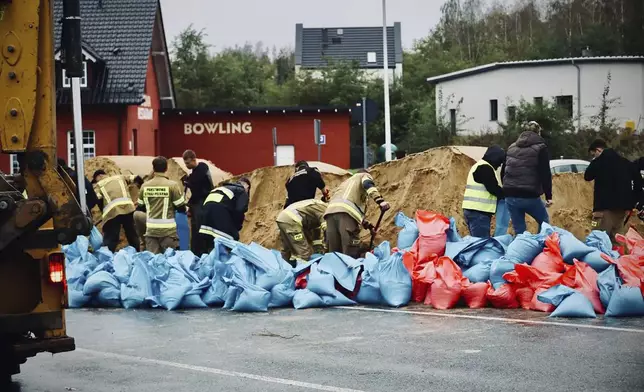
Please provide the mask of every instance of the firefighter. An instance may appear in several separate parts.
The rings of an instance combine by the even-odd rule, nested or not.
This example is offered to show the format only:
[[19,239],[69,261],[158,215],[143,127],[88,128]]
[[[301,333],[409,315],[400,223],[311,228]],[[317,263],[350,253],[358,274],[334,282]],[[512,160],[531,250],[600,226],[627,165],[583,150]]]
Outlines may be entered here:
[[326,203],[320,200],[312,199],[308,199],[293,203],[280,212],[276,220],[280,232],[280,236],[284,250],[282,253],[284,259],[287,260],[295,267],[297,263],[302,263],[308,261],[313,253],[324,254],[324,243],[323,234],[326,229],[326,223],[324,216],[327,207]]
[[179,245],[175,216],[175,211],[186,212],[186,202],[180,185],[175,181],[168,179],[167,173],[168,163],[166,157],[157,157],[152,161],[154,176],[143,184],[139,193],[138,211],[147,212],[145,239],[145,246],[147,251],[157,254],[163,253],[168,248],[176,249]]
[[359,239],[360,225],[366,228],[372,227],[365,219],[368,195],[379,206],[382,212],[386,211],[391,207],[383,198],[376,187],[372,177],[364,168],[345,181],[335,190],[325,214],[327,228],[326,232],[329,252],[340,252],[358,259],[360,252],[360,243]]
[[132,181],[137,180],[137,176],[126,176],[120,175],[108,176],[104,170],[98,169],[93,175],[93,183],[95,183],[98,190],[97,194],[98,204],[102,210],[103,230],[104,238],[103,245],[106,246],[113,252],[115,251],[120,239],[120,232],[122,226],[123,228],[129,245],[139,250],[139,242],[134,223],[133,215],[135,210],[134,202],[132,201],[128,186]]
[[286,183],[287,197],[285,204],[285,208],[291,204],[299,201],[313,199],[315,199],[316,189],[320,189],[323,194],[323,201],[328,202],[329,192],[325,187],[326,186],[321,174],[316,168],[311,168],[306,161],[298,161],[295,166],[295,173],[290,177]]
[[214,247],[214,239],[218,237],[223,237],[239,241],[239,231],[242,229],[245,216],[248,208],[251,185],[250,180],[245,177],[241,177],[237,182],[225,184],[212,190],[204,202],[200,219],[201,225],[199,233],[201,242],[200,246],[204,253],[209,253]]

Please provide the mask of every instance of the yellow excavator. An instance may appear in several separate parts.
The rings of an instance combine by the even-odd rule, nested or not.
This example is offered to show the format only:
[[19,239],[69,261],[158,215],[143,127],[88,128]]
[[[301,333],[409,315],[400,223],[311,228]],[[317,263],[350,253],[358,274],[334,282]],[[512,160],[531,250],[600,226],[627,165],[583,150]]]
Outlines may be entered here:
[[[15,178],[2,174],[0,178],[0,382],[5,382],[20,371],[20,365],[40,352],[60,353],[75,350],[75,341],[66,333],[65,310],[67,299],[64,258],[60,246],[74,242],[78,235],[89,235],[92,224],[84,206],[84,181],[77,181],[79,189],[65,171],[58,169],[56,151],[55,81],[53,0],[0,0],[0,142],[3,154],[16,154],[20,167],[20,175]],[[61,42],[63,66],[73,82],[81,75],[80,0],[60,0],[64,2],[63,32]],[[76,154],[76,169],[82,177],[82,154]],[[82,151],[78,144],[82,138],[75,137],[75,152]],[[79,88],[73,93],[80,108]],[[80,122],[80,109],[74,120]],[[75,131],[80,132],[80,125],[75,124]]]

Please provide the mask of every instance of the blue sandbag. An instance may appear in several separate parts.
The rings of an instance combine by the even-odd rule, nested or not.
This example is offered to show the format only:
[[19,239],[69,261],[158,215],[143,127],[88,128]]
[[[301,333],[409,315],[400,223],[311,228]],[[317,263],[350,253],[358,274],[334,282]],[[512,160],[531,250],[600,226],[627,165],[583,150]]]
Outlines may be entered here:
[[192,286],[190,282],[181,271],[175,268],[171,268],[168,276],[165,281],[161,281],[160,296],[159,301],[160,299],[161,306],[168,310],[174,310],[179,308],[184,297],[192,288]]
[[349,306],[356,305],[356,302],[348,298],[338,291],[337,291],[331,296],[321,296],[322,299],[326,306]]
[[89,238],[82,236],[78,236],[72,244],[63,246],[62,250],[66,257],[71,260],[80,258],[84,259],[88,253],[89,245]]
[[389,241],[383,241],[374,249],[372,254],[380,261],[384,261],[388,259],[391,255],[391,247]]
[[256,276],[255,281],[248,282],[269,290],[282,281],[286,275],[287,271],[291,270],[291,266],[283,260],[279,252],[267,249],[256,243],[252,243],[248,245],[239,244],[232,250],[232,254],[239,256],[256,268]]
[[606,254],[612,258],[612,259],[616,259],[620,257],[619,252],[612,250],[612,243],[609,236],[605,231],[593,230],[587,237],[585,243],[587,246],[595,248]]
[[602,258],[603,252],[599,250],[594,250],[589,253],[581,259],[583,261],[590,265],[596,272],[601,272],[608,268],[611,264]]
[[233,276],[232,283],[233,287],[238,287],[237,296],[231,309],[234,311],[247,312],[264,312],[268,310],[268,305],[270,301],[270,292],[256,285],[250,284],[241,280],[239,276]]
[[86,295],[98,294],[101,290],[112,288],[120,289],[120,284],[116,278],[109,272],[104,270],[101,270],[95,273],[94,273],[88,277],[83,289],[83,293]]
[[[235,286],[231,286],[229,285],[228,292],[227,290],[225,301],[223,307],[225,309],[232,309],[233,306],[241,291],[241,288]],[[227,279],[224,279],[224,283],[225,282],[229,284],[230,283]]]
[[80,308],[87,305],[91,301],[91,296],[84,295],[82,289],[73,288],[69,287],[68,290],[68,307],[73,309],[74,308]]
[[184,297],[181,302],[180,308],[205,308],[209,306],[203,301],[201,297],[204,292],[208,290],[211,285],[210,279],[206,278],[200,282],[192,284],[192,289],[188,291]]
[[224,283],[222,279],[216,278],[211,281],[211,284],[207,291],[202,295],[203,302],[209,306],[220,306],[224,304],[226,299],[227,294],[229,289],[228,285]]
[[95,254],[97,258],[99,263],[113,262],[114,255],[107,247],[103,246],[93,253]]
[[543,251],[545,244],[545,240],[546,236],[542,234],[531,234],[527,232],[526,233],[518,234],[512,243],[507,248],[505,256],[506,259],[511,260],[517,263],[524,263],[531,264],[534,259]]
[[492,262],[486,262],[484,263],[480,263],[473,266],[469,268],[463,272],[463,276],[469,279],[470,282],[474,283],[478,283],[487,282],[490,278],[490,274],[491,270]]
[[177,230],[177,234],[179,238],[179,250],[190,250],[190,226],[188,221],[187,214],[178,212],[175,215],[175,219]]
[[592,304],[588,298],[579,292],[574,292],[562,300],[558,307],[548,316],[552,317],[586,318],[595,318],[597,317]]
[[296,290],[293,299],[293,305],[295,309],[319,308],[327,306],[324,301],[320,296],[313,292],[307,289],[303,289],[301,290]]
[[295,292],[295,278],[292,272],[290,270],[286,276],[280,284],[274,286],[271,290],[271,296],[269,304],[269,308],[291,306]]
[[450,217],[449,222],[449,227],[446,234],[447,234],[447,241],[448,243],[453,242],[460,242],[462,239],[458,232],[456,224],[456,220],[452,217]]
[[597,284],[599,290],[600,300],[605,309],[608,307],[612,294],[614,290],[618,284],[618,277],[615,265],[611,265],[598,275]]
[[623,286],[618,283],[613,292],[608,306],[606,311],[605,316],[610,317],[629,317],[644,316],[644,299],[641,291],[639,287],[633,287]]
[[118,308],[122,307],[120,299],[121,295],[120,292],[120,288],[114,287],[107,287],[102,290],[97,294],[96,298],[97,302],[100,307]]
[[515,265],[520,263],[514,260],[510,260],[505,257],[502,257],[493,261],[490,268],[490,281],[495,289],[498,289],[503,284],[507,283],[503,276],[505,273],[509,272],[514,271]]
[[132,256],[126,249],[122,249],[114,255],[113,263],[114,271],[114,276],[119,282],[123,284],[128,282],[130,276],[132,264]]
[[445,255],[449,257],[463,268],[466,268],[484,262],[490,262],[503,256],[506,252],[506,246],[495,238],[478,239],[474,239],[474,237],[470,237],[466,239],[470,242],[457,253],[453,254],[455,244],[460,244],[464,242],[458,243],[450,243],[450,253],[446,251]]
[[251,284],[255,284],[256,279],[255,277],[256,271],[253,265],[247,262],[239,256],[234,255],[230,258],[229,262],[233,271],[235,275],[239,276],[242,280]]
[[385,303],[382,297],[378,279],[378,264],[379,260],[372,253],[367,253],[363,262],[364,266],[364,270],[362,274],[362,282],[356,297],[357,302],[363,304],[371,304],[376,305]]
[[510,214],[508,209],[506,203],[505,199],[501,199],[497,201],[495,217],[495,228],[494,237],[496,237],[508,234],[508,230],[510,221]]
[[95,226],[93,226],[90,233],[88,240],[89,244],[94,251],[95,251],[101,248],[103,241],[103,236],[100,232],[98,228]]
[[569,287],[559,284],[549,288],[549,289],[538,294],[537,299],[542,302],[548,304],[555,306],[559,306],[564,299],[577,291]]
[[403,306],[408,304],[411,298],[411,278],[406,268],[403,263],[403,253],[397,252],[387,260],[378,264],[378,281],[383,299],[387,305],[395,307]]
[[[362,269],[362,263],[361,263],[349,256],[335,252],[326,254],[323,258],[319,260],[317,267],[320,272],[324,272],[332,275],[336,282],[346,290],[352,293],[355,289],[356,285],[360,273]],[[321,295],[326,295],[324,294],[317,293]]]
[[395,226],[402,228],[398,235],[397,243],[397,247],[401,250],[411,248],[414,243],[418,237],[419,233],[416,222],[412,219],[408,217],[402,212],[398,212],[394,219]]
[[125,309],[138,308],[144,306],[146,299],[153,296],[152,285],[151,283],[152,279],[147,264],[142,259],[138,258],[134,260],[132,267],[132,271],[127,283],[121,285],[121,301]]
[[336,291],[335,286],[335,280],[333,275],[324,271],[320,271],[317,264],[312,264],[307,283],[306,288],[320,296],[326,295],[327,296],[333,296]]
[[573,259],[583,260],[585,256],[594,251],[596,248],[589,247],[578,239],[570,232],[560,228],[556,227],[553,229],[559,234],[562,257],[565,262],[569,264],[573,264]]

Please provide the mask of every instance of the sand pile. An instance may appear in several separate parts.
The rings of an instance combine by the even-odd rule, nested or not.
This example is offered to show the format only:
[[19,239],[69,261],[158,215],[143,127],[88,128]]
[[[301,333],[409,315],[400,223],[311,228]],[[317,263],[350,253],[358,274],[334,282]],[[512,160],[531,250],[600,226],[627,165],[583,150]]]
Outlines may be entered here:
[[[203,162],[207,164],[209,168],[213,181],[216,184],[220,182],[224,181],[232,177],[232,174],[225,171],[221,169],[214,165],[211,161],[202,159],[197,159],[198,162]],[[182,158],[176,157],[171,159],[185,172],[189,172]]]
[[[243,228],[240,234],[242,242],[256,242],[266,247],[277,249],[281,248],[277,227],[275,221],[278,214],[282,209],[286,198],[285,183],[294,172],[293,166],[281,166],[279,167],[265,167],[243,175],[250,178],[252,186],[249,208]],[[320,169],[328,189],[332,189],[338,186],[349,174],[342,175],[325,172],[324,167]],[[318,192],[317,198],[322,197]]]

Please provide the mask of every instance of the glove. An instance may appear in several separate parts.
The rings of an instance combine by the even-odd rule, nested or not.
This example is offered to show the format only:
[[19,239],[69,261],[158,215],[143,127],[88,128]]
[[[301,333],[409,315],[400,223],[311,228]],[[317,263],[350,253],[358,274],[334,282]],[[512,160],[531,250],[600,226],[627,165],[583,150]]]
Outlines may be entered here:
[[379,204],[379,205],[382,212],[384,212],[390,209],[391,208],[389,203],[385,201],[384,201]]
[[326,188],[322,191],[323,195],[321,200],[324,202],[329,202],[330,198],[330,193],[329,189],[326,189]]
[[138,175],[135,177],[133,182],[139,186],[140,187],[144,182],[141,176]]
[[363,220],[362,223],[363,228],[366,230],[371,230],[373,227],[373,225],[366,220]]

